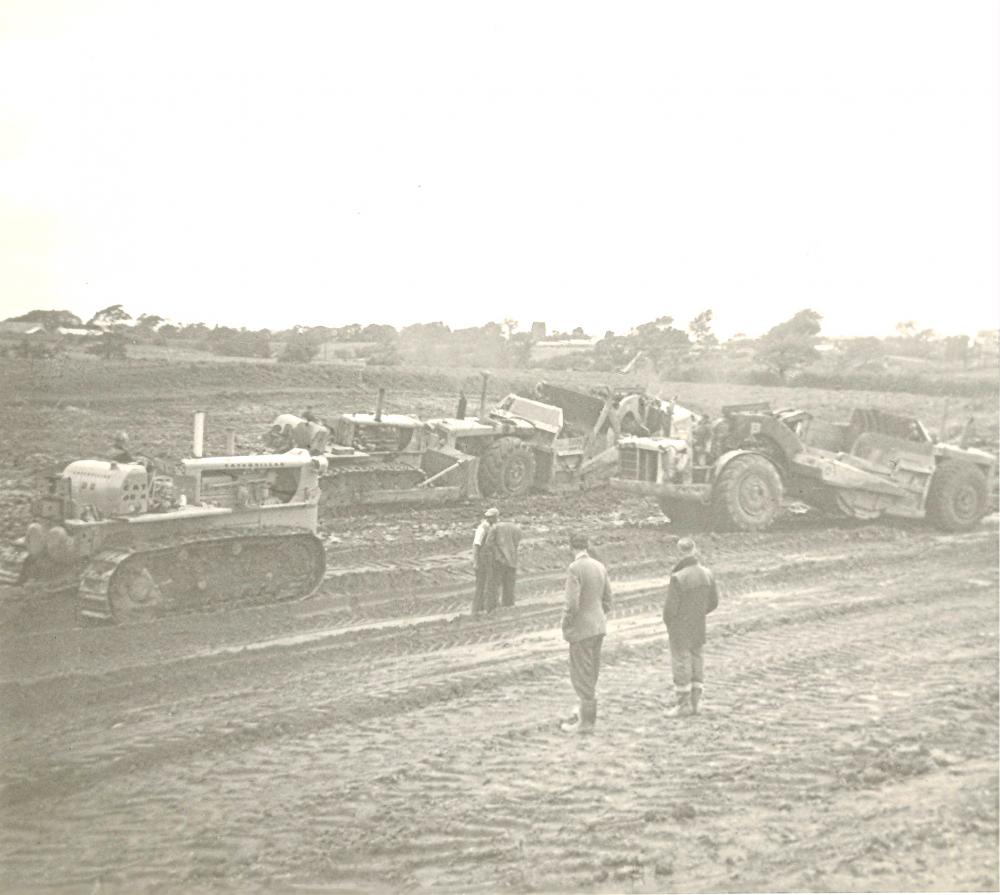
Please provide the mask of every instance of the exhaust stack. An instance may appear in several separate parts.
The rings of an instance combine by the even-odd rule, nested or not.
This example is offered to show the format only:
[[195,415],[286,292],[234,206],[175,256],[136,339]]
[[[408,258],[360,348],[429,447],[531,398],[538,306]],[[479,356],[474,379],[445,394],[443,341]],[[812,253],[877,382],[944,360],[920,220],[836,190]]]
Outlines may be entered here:
[[378,389],[378,394],[376,407],[374,417],[374,422],[381,422],[386,388],[383,387]]
[[193,444],[192,451],[192,456],[196,458],[200,458],[204,456],[205,427],[206,423],[206,412],[202,410],[194,412]]
[[481,397],[479,411],[479,416],[482,417],[486,415],[486,408],[487,392],[489,377],[489,373],[485,372],[481,372],[482,380],[482,384]]

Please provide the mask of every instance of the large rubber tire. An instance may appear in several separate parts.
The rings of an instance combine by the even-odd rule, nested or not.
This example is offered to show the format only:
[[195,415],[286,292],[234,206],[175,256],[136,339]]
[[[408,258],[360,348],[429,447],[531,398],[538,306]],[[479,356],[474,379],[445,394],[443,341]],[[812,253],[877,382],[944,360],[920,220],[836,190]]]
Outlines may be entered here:
[[985,477],[973,464],[959,460],[947,460],[937,467],[931,479],[926,505],[927,517],[931,523],[947,531],[964,531],[973,528],[986,513],[988,498],[988,489]]
[[780,476],[773,463],[761,455],[747,454],[733,459],[724,468],[715,483],[712,501],[712,525],[718,530],[732,530],[757,531],[769,528],[775,521],[780,511],[783,489]]
[[709,527],[711,513],[709,507],[701,503],[693,501],[674,500],[663,498],[658,501],[662,511],[669,519],[672,525],[689,530],[703,530]]
[[486,496],[517,497],[530,493],[534,486],[536,474],[536,460],[532,446],[515,437],[507,436],[497,440],[481,458],[479,470],[479,484],[481,492]]

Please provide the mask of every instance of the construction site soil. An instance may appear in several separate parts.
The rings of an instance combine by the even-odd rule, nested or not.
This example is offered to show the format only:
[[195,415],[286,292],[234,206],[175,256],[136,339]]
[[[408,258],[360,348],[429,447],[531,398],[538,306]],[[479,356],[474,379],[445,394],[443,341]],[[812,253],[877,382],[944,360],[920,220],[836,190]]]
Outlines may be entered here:
[[[710,617],[704,713],[668,720],[669,662],[660,612],[678,533],[650,503],[596,490],[531,498],[500,507],[524,528],[517,606],[472,618],[469,540],[483,503],[361,512],[323,520],[329,572],[316,596],[290,604],[168,617],[119,627],[80,625],[71,597],[25,588],[0,588],[0,888],[4,891],[594,891],[598,892],[996,890],[998,886],[998,560],[996,515],[968,534],[946,535],[921,525],[845,523],[813,515],[790,516],[768,534],[698,535],[699,547],[723,586],[720,609]],[[233,425],[249,447],[277,412],[312,405],[323,413],[370,408],[373,387],[388,385],[392,411],[449,413],[462,374],[391,371],[391,381],[372,379],[370,370],[241,365],[24,364],[7,361],[1,475],[6,538],[22,532],[28,503],[43,477],[69,459],[106,452],[111,432],[124,427],[142,451],[174,460],[186,453],[191,410],[209,410],[212,445]],[[610,570],[616,592],[600,685],[600,718],[593,736],[568,738],[557,727],[574,703],[559,623],[569,529],[587,530]],[[754,395],[843,417],[858,395],[758,389]],[[702,386],[695,400],[707,409],[751,398],[734,387]],[[879,406],[918,408],[927,398],[892,394]]]

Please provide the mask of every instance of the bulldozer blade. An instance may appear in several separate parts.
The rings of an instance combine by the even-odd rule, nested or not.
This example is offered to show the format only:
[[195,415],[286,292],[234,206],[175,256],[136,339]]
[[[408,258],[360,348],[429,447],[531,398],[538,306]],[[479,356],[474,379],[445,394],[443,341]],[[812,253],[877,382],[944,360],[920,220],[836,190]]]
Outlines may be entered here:
[[477,498],[481,497],[478,485],[479,458],[448,447],[427,450],[422,461],[422,468],[440,485],[419,489],[423,492],[439,491],[443,488],[458,487],[460,498]]

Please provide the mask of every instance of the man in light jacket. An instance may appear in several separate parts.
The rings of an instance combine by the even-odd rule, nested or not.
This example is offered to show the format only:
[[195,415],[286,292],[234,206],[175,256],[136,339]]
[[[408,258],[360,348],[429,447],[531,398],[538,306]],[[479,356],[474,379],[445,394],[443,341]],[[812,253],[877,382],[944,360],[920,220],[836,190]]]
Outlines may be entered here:
[[483,518],[475,530],[473,542],[473,562],[475,573],[475,590],[471,613],[476,616],[487,608],[486,601],[487,591],[492,575],[492,551],[487,549],[485,545],[486,539],[490,529],[496,522],[499,516],[499,510],[495,508],[490,508],[485,511]]
[[562,633],[569,646],[570,679],[579,700],[579,709],[576,717],[560,725],[563,731],[569,733],[588,733],[593,731],[597,715],[596,686],[599,673],[602,644],[606,631],[606,614],[611,608],[611,587],[605,566],[588,553],[588,538],[581,534],[573,534],[569,545],[576,556],[568,569],[566,585],[566,599],[562,622]]
[[691,538],[682,538],[677,542],[681,557],[672,571],[662,618],[668,629],[672,674],[677,703],[667,713],[668,717],[697,713],[704,685],[702,652],[706,637],[705,616],[717,608],[719,597],[716,582],[711,572],[700,563],[695,543]]

